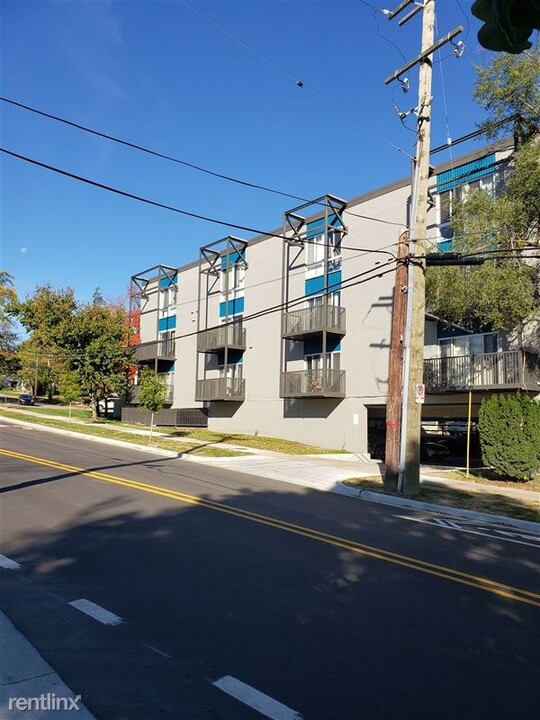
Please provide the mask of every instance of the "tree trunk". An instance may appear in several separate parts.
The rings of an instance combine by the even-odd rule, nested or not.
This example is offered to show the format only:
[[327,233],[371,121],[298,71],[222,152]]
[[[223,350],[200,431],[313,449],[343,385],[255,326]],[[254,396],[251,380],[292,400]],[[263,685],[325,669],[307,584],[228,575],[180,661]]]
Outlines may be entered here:
[[69,422],[71,422],[72,412],[72,403],[70,400],[69,407],[69,412],[68,419],[69,417]]
[[151,416],[150,435],[149,441],[151,444],[152,440],[153,431],[154,419],[154,413],[155,412],[151,411]]

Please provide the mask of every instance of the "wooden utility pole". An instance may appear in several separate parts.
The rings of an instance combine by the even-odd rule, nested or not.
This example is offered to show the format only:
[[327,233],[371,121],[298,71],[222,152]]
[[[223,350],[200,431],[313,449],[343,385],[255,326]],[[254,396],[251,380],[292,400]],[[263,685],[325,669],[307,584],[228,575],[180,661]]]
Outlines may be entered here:
[[384,486],[387,491],[395,492],[397,488],[399,471],[400,445],[402,407],[403,372],[403,357],[405,324],[407,304],[408,269],[407,257],[409,250],[409,232],[405,231],[400,235],[397,248],[397,260],[394,290],[390,350],[388,394],[386,412],[386,428],[385,467]]
[[423,10],[421,53],[384,80],[386,85],[400,78],[415,65],[419,65],[419,82],[418,105],[415,111],[417,118],[417,143],[412,193],[411,214],[412,230],[410,244],[406,323],[404,345],[402,415],[398,491],[405,495],[415,495],[419,493],[420,463],[421,400],[423,400],[423,365],[425,309],[425,265],[429,171],[431,113],[432,57],[434,52],[450,41],[464,29],[460,25],[438,41],[434,43],[435,15],[435,0],[425,0],[422,5],[411,0],[403,0],[398,7],[386,16],[391,20],[413,4],[414,8],[398,22],[401,26]]
[[[423,383],[424,336],[425,316],[425,259],[412,260],[409,270],[412,288],[412,308],[409,332],[409,358],[408,377],[403,380],[408,383],[407,403],[404,409],[406,417],[404,436],[405,448],[400,490],[405,495],[417,495],[420,487],[420,450],[421,416],[422,405],[416,401],[416,388]],[[430,55],[420,64],[417,131],[418,135],[416,157],[416,187],[411,254],[423,258],[426,248],[429,166],[431,115],[432,60]],[[433,43],[435,22],[435,0],[428,0],[424,5],[422,35],[422,52],[426,51]]]

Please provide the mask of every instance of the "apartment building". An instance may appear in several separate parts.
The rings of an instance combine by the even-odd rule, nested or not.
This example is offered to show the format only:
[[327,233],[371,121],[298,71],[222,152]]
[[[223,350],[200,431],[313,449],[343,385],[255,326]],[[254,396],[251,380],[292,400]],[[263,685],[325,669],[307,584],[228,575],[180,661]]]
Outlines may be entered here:
[[[208,427],[219,431],[278,436],[320,446],[367,453],[369,423],[384,421],[388,382],[388,367],[396,245],[409,220],[410,179],[404,179],[347,201],[330,194],[285,211],[282,226],[250,241],[230,236],[201,247],[197,261],[181,267],[159,265],[132,276],[132,317],[136,317],[140,342],[135,346],[136,359],[167,379],[169,410],[163,414],[163,422],[180,425],[207,418]],[[484,393],[497,389],[534,388],[539,378],[516,339],[490,334],[476,336],[428,316],[426,323],[426,418],[463,417],[469,387],[476,388],[476,407]],[[434,169],[427,233],[434,250],[451,249],[450,222],[453,202],[472,187],[495,191],[504,178],[505,160],[511,152],[511,142],[499,142]],[[136,404],[136,386],[131,400]]]

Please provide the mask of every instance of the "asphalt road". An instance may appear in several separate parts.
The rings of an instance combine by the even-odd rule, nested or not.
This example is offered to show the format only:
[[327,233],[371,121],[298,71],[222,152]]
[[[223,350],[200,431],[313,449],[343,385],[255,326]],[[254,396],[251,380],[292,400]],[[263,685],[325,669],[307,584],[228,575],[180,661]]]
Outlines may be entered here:
[[[280,720],[378,720],[418,718],[528,719],[538,717],[540,586],[538,548],[486,534],[477,535],[400,518],[396,509],[202,465],[14,426],[1,427],[1,553],[22,565],[19,571],[0,569],[0,607],[100,720],[256,720],[265,716]],[[68,603],[85,598],[122,619],[121,624],[105,625]],[[224,692],[239,692],[241,700]]]

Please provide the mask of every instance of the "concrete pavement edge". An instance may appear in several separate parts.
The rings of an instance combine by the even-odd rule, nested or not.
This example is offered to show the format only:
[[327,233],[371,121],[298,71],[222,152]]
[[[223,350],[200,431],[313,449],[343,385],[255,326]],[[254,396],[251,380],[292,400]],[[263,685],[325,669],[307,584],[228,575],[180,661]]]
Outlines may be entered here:
[[17,629],[4,613],[0,612],[0,644],[2,661],[0,669],[0,716],[6,720],[41,720],[47,718],[58,720],[72,718],[74,709],[79,720],[95,720],[94,716],[84,705],[80,695],[74,693],[27,639]]

